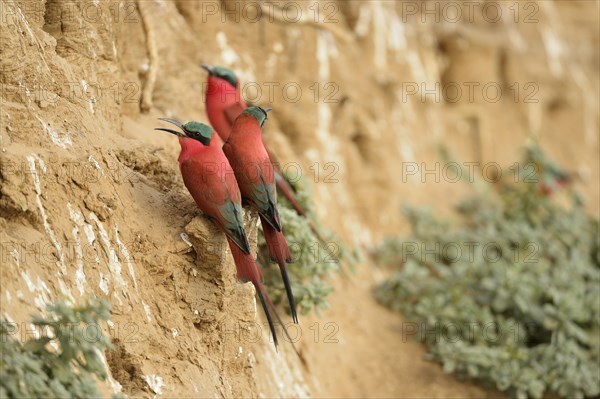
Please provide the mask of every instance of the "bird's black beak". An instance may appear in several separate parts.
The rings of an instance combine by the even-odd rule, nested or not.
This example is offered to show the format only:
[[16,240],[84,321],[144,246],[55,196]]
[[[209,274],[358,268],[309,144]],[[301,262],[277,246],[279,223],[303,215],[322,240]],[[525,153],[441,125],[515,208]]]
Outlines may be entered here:
[[[176,135],[176,136],[186,138],[187,136],[183,133],[171,129],[163,128],[155,128],[155,130],[159,130],[167,132]],[[165,118],[159,118],[159,120],[165,121],[173,124],[183,130],[183,125],[178,121],[173,119]]]
[[204,69],[211,75],[213,74],[213,67],[211,65],[205,64],[203,64],[200,66]]
[[265,119],[261,125],[261,127],[262,127],[264,123],[268,118],[268,112],[269,112],[273,109],[271,108],[266,108],[258,107],[264,112],[265,118]]

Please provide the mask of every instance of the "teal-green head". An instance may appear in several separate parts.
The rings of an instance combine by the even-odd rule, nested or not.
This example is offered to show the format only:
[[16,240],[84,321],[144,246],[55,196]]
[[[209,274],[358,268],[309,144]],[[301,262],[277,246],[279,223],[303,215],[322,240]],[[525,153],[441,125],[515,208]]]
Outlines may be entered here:
[[159,119],[173,124],[180,128],[183,132],[179,132],[171,129],[163,128],[155,128],[155,130],[159,130],[168,132],[182,138],[189,138],[198,141],[207,147],[210,143],[214,132],[212,128],[206,124],[194,121],[188,122],[184,124],[176,120],[167,118],[159,118]]
[[234,72],[226,67],[218,66],[214,66],[203,64],[200,66],[207,71],[210,76],[214,76],[224,80],[231,84],[235,89],[238,84],[238,79]]
[[268,119],[267,113],[272,110],[270,109],[272,108],[262,108],[257,106],[253,106],[245,109],[242,113],[243,114],[248,114],[254,117],[259,123],[260,127],[262,127],[267,119]]

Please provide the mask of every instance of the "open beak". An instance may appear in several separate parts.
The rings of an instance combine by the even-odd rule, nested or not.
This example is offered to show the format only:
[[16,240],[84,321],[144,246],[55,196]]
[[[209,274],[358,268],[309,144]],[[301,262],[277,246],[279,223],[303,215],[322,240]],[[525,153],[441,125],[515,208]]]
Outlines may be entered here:
[[[176,136],[186,138],[187,136],[183,133],[171,129],[163,128],[155,128],[155,130],[159,130],[167,132],[176,135]],[[159,120],[165,121],[173,124],[183,130],[183,125],[178,121],[173,119],[165,118],[159,118]]]
[[213,67],[211,65],[203,64],[200,66],[208,72],[208,73],[212,75],[213,71],[212,73]]

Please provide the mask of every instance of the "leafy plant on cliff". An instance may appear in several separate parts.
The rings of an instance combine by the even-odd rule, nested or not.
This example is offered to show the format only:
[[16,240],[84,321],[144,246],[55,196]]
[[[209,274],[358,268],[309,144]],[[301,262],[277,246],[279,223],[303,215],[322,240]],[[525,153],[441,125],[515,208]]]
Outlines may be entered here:
[[31,337],[31,330],[25,336],[16,324],[3,320],[1,324],[1,338],[0,346],[2,354],[0,362],[0,398],[52,398],[61,397],[82,398],[99,397],[94,376],[103,380],[108,376],[99,354],[111,345],[108,337],[104,336],[98,324],[99,320],[107,320],[110,316],[110,306],[108,302],[92,299],[86,305],[71,307],[62,302],[47,306],[47,316],[34,316],[32,323],[41,333],[39,337],[32,337],[24,343],[16,337]]
[[458,223],[438,219],[429,212],[410,208],[403,209],[414,231],[409,237],[388,239],[379,250],[380,259],[400,268],[374,292],[379,301],[409,318],[402,331],[405,337],[414,337],[427,344],[429,358],[442,363],[445,370],[463,377],[474,378],[518,398],[540,398],[548,391],[565,398],[593,397],[600,394],[600,250],[598,242],[599,221],[585,214],[579,196],[569,189],[564,194],[571,199],[569,206],[560,206],[555,200],[556,190],[547,190],[559,176],[547,166],[552,165],[537,146],[527,150],[519,170],[457,206]]

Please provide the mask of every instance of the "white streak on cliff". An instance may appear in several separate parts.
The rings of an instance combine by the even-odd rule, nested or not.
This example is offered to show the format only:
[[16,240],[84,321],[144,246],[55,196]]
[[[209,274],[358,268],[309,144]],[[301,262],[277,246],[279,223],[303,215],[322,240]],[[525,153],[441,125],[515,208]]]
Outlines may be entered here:
[[68,301],[66,301],[71,303],[71,304],[75,302],[75,300],[69,288],[65,283],[60,276],[58,278],[59,292],[66,297]]
[[231,65],[235,63],[239,61],[239,57],[237,53],[229,46],[227,42],[227,38],[224,32],[220,31],[216,34],[217,45],[218,44],[221,50],[221,57],[226,65]]
[[[100,266],[100,260],[97,249],[95,244],[96,238],[93,229],[92,225],[84,222],[83,225],[83,230],[87,240],[87,248],[90,248],[94,250],[95,263]],[[109,281],[108,277],[104,275],[100,270],[99,273],[99,287],[104,293],[108,295],[109,291]]]
[[563,53],[563,49],[562,45],[554,32],[550,29],[545,28],[541,32],[547,56],[549,65],[551,71],[554,76],[558,77],[562,76],[563,70],[561,59]]
[[80,230],[84,225],[84,221],[83,216],[79,210],[75,208],[69,203],[67,205],[70,215],[71,220],[77,225],[72,228],[72,235],[75,243],[74,247],[75,251],[77,270],[75,274],[75,282],[80,295],[83,296],[85,290],[86,280],[86,276],[84,270],[83,254],[80,237]]
[[101,175],[104,175],[104,172],[97,160],[91,155],[88,156],[88,161],[92,162],[97,170],[99,170]]
[[[331,135],[330,128],[332,115],[329,105],[325,102],[323,98],[319,98],[317,109],[317,136],[321,143],[320,147],[328,150],[329,154],[322,154],[324,159],[331,161],[341,162],[343,161],[339,154],[339,140]],[[333,40],[330,33],[326,31],[319,31],[317,35],[317,50],[316,57],[319,65],[318,74],[321,88],[330,80],[330,60],[329,56],[332,42]],[[342,168],[341,164],[337,165]]]
[[268,348],[263,354],[266,358],[266,362],[269,366],[272,376],[271,380],[275,382],[277,386],[277,392],[281,393],[283,396],[298,397],[304,398],[309,397],[308,389],[300,373],[291,370],[296,367],[291,367],[286,361],[284,357],[278,354],[271,343],[268,343]]
[[370,4],[373,10],[373,22],[374,30],[373,34],[374,46],[374,63],[377,67],[382,69],[386,67],[387,63],[387,50],[388,30],[386,25],[387,19],[380,1],[372,1]]
[[106,276],[101,272],[99,272],[99,287],[104,293],[108,295],[109,291],[109,281],[107,276]]
[[153,392],[159,395],[163,395],[162,389],[165,385],[162,377],[158,375],[148,375],[143,377],[146,382],[150,388]]
[[[95,100],[95,98],[88,98],[87,96],[83,96],[85,101],[88,103],[88,107],[91,113],[95,114],[94,104]],[[89,94],[88,91],[89,87],[88,83],[84,80],[81,81],[83,93],[85,94]]]
[[61,148],[65,149],[72,144],[71,138],[66,134],[61,134],[49,126],[46,122],[36,115],[36,117],[50,137],[53,143]]
[[376,67],[380,69],[386,68],[388,63],[388,49],[393,51],[396,55],[396,61],[400,57],[407,48],[407,42],[405,32],[405,26],[396,11],[394,2],[376,0],[372,0],[360,6],[357,22],[354,29],[356,36],[361,37],[366,37],[372,29],[373,45],[373,62]]
[[115,224],[115,239],[120,249],[122,255],[125,260],[126,265],[127,263],[129,273],[134,285],[137,294],[139,294],[138,286],[137,281],[135,276],[134,263],[127,248],[121,241],[119,237],[118,229],[118,225]]
[[92,225],[89,224],[84,222],[83,225],[83,230],[87,240],[87,245],[88,247],[93,249],[94,251],[95,262],[98,266],[100,263],[100,259],[98,255],[98,251],[95,244],[96,238],[93,229]]
[[[111,243],[107,232],[103,225],[94,212],[90,212],[89,219],[95,222],[97,227],[101,242],[106,252],[108,259],[108,268],[115,283],[115,289],[120,289],[126,292],[127,284],[122,277],[121,274],[122,267],[118,259],[117,253]],[[115,290],[115,294],[118,301],[122,303],[117,291]]]
[[152,319],[151,314],[150,307],[143,301],[142,300],[142,304],[146,315],[147,321],[151,322]]
[[[40,213],[45,231],[55,248],[59,259],[60,271],[65,275],[67,270],[66,267],[62,247],[55,233],[50,226],[46,212],[41,200],[41,195],[42,193],[40,177],[36,168],[35,162],[36,158],[33,154],[32,156],[27,156],[27,160],[29,165],[29,170],[32,175],[36,197],[35,199]],[[38,159],[38,163],[43,170],[46,168],[42,161]]]
[[371,18],[371,7],[369,3],[364,3],[360,5],[358,18],[354,29],[355,33],[359,37],[363,37],[367,35],[369,31],[369,25]]
[[35,292],[35,286],[32,281],[28,273],[26,272],[21,272],[21,276],[22,276],[28,288],[31,293]]
[[406,38],[405,26],[393,9],[390,15],[390,31],[388,37],[388,48],[393,51],[398,55],[402,51],[406,50],[408,46]]
[[27,271],[22,271],[21,274],[30,293],[34,294],[34,305],[39,309],[44,309],[50,303],[50,299],[51,293],[49,289],[45,283],[38,276],[35,284]]
[[549,23],[541,28],[541,34],[547,56],[549,66],[550,70],[555,77],[562,77],[564,70],[562,60],[565,55],[565,50],[564,45],[559,38],[559,34],[557,32],[561,33],[560,19],[556,7],[553,2],[540,2],[540,8],[544,13]]

